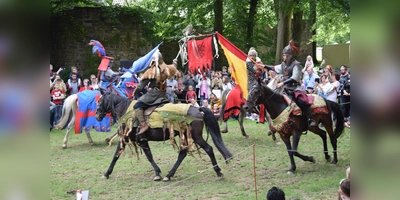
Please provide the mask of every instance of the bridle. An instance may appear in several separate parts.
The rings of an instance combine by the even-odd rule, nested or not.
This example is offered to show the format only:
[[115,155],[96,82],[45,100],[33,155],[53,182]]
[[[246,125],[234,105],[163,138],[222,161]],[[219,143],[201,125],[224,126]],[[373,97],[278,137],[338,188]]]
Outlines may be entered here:
[[[102,109],[98,109],[98,111],[102,111],[98,114],[105,116],[103,115],[106,115],[106,113],[110,113],[111,112],[113,117],[117,117],[115,116],[116,114],[112,111],[114,110],[118,107],[123,103],[124,103],[124,101],[120,101],[117,105],[114,106],[114,100],[112,97],[111,99],[108,103],[107,105],[109,105],[111,104],[111,108],[110,109],[106,111],[104,108],[104,106],[102,106]],[[104,100],[103,98],[109,93],[105,93],[101,98],[101,104],[104,104]],[[107,106],[108,109],[109,106]]]
[[[253,101],[249,101],[253,106],[256,105],[256,101],[262,96],[262,91],[261,84],[258,85],[260,86],[258,86],[260,91],[259,92],[258,98],[257,98]],[[271,95],[272,96],[270,96],[263,102],[267,102],[275,95],[278,90],[278,88],[276,88]]]

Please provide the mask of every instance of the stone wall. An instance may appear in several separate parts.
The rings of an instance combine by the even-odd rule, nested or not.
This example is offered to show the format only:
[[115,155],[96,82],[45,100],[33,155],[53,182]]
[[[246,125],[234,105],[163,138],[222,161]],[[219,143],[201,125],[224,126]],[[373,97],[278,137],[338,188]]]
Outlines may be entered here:
[[[98,40],[104,46],[107,55],[116,58],[113,66],[113,70],[117,70],[120,65],[120,60],[135,60],[145,55],[158,44],[162,40],[156,38],[148,25],[144,23],[140,16],[121,14],[115,17],[111,17],[101,8],[83,8],[75,8],[58,15],[51,17],[50,33],[51,37],[51,43],[50,62],[56,70],[60,67],[69,68],[72,66],[76,66],[85,79],[92,73],[97,73],[97,68],[101,59],[92,53],[92,46],[88,46],[90,39]],[[160,46],[160,50],[163,54],[165,62],[169,64],[179,51],[179,47],[177,42],[165,42]]]

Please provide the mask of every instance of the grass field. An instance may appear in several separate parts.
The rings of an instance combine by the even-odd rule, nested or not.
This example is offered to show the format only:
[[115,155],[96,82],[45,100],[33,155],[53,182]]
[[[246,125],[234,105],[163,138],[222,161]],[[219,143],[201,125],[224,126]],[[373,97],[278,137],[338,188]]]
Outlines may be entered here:
[[[143,153],[138,160],[127,151],[118,161],[109,179],[102,179],[102,175],[107,169],[112,159],[117,144],[115,140],[112,146],[108,150],[104,140],[113,133],[97,133],[93,131],[91,135],[96,145],[90,146],[85,134],[76,135],[70,134],[67,150],[61,148],[65,130],[53,130],[50,134],[50,167],[51,171],[50,194],[50,199],[75,199],[75,194],[66,193],[76,189],[89,190],[89,199],[99,200],[106,199],[228,199],[256,199],[256,195],[254,183],[253,150],[252,143],[255,143],[257,199],[264,199],[268,190],[273,186],[281,187],[285,192],[287,199],[294,198],[315,200],[320,199],[337,199],[338,182],[345,177],[345,170],[350,164],[350,130],[346,129],[342,136],[338,140],[338,165],[332,166],[324,160],[322,141],[318,136],[312,133],[302,136],[299,145],[299,150],[303,155],[314,156],[316,163],[305,162],[295,156],[297,168],[296,173],[291,175],[285,173],[290,167],[290,161],[284,144],[277,145],[267,134],[268,130],[267,124],[256,124],[255,121],[245,120],[245,129],[250,138],[246,140],[241,134],[237,121],[228,121],[229,133],[222,134],[226,147],[236,156],[227,165],[209,137],[208,143],[214,148],[215,155],[224,175],[223,179],[219,180],[212,168],[210,160],[203,150],[201,155],[187,156],[170,182],[152,182],[155,173]],[[162,171],[162,176],[166,175],[176,161],[178,155],[167,140],[166,142],[150,142],[154,159]],[[332,157],[332,148],[328,139],[328,148]],[[203,134],[206,139],[205,130]]]

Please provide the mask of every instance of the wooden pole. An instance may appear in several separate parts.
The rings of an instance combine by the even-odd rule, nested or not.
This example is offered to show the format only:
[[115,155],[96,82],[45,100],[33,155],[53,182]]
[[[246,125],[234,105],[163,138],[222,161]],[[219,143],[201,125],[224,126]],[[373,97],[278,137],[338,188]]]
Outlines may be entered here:
[[255,151],[255,142],[251,143],[253,144],[253,162],[254,176],[254,180],[255,194],[256,200],[257,200],[257,191],[256,176],[256,164],[255,160],[256,162]]

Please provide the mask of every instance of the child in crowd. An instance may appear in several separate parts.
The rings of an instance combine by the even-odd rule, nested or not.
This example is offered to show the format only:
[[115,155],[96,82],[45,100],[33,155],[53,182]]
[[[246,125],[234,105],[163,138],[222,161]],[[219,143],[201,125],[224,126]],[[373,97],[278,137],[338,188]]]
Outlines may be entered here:
[[84,87],[80,87],[79,92],[82,92],[86,90],[92,90],[94,89],[90,86],[89,85],[89,79],[84,79],[83,86]]
[[53,102],[56,106],[54,109],[54,124],[58,124],[59,121],[61,117],[62,108],[63,104],[63,99],[65,98],[65,94],[63,90],[59,89],[60,84],[58,83],[56,84],[54,84],[53,89],[51,92],[52,98],[53,98]]
[[219,109],[219,104],[214,104],[213,107],[213,113],[216,118],[219,118],[220,114]]
[[196,93],[197,92],[193,91],[193,86],[189,86],[188,90],[189,88],[189,90],[186,94],[186,102],[189,103],[191,102],[191,99],[195,99],[196,101],[197,97]]

